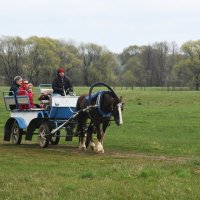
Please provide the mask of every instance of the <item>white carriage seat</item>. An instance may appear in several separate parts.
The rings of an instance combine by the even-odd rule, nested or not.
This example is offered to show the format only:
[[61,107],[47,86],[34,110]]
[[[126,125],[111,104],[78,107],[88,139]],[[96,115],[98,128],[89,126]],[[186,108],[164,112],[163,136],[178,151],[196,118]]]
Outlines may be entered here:
[[17,96],[17,101],[18,105],[30,105],[29,96],[27,95],[19,95],[21,96],[17,95],[16,98]]
[[12,108],[12,110],[16,109],[16,98],[13,96],[6,95],[6,97],[4,94],[4,102],[6,109],[7,110],[11,110]]
[[18,109],[20,108],[18,107],[23,106],[25,105],[28,109],[30,105],[30,103],[28,95],[23,95],[21,96],[17,95],[16,97],[13,95],[14,96],[4,95],[4,102],[7,110],[14,110],[12,109],[11,109],[14,105],[14,109]]

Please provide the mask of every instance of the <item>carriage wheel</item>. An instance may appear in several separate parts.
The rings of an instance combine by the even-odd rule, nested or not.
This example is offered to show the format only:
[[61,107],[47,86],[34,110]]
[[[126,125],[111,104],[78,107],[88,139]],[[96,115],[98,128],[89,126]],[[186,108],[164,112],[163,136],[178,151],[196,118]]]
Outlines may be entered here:
[[50,138],[50,143],[53,145],[57,145],[59,143],[60,139],[60,131],[58,131],[55,133],[56,134],[51,137]]
[[49,138],[50,130],[47,124],[48,123],[44,123],[40,125],[38,133],[38,139],[40,147],[45,148],[48,146],[49,142]]
[[11,129],[11,140],[12,144],[20,144],[22,139],[22,129],[20,129],[17,121],[15,120]]

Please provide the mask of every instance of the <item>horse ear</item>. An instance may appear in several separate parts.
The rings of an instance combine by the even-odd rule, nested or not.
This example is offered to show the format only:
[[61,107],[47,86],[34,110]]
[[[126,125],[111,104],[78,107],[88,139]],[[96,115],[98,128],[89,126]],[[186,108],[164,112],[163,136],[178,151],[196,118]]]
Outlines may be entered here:
[[123,108],[124,105],[123,98],[124,97],[120,96],[119,101],[122,105]]
[[120,101],[121,103],[123,101],[123,97],[121,95],[119,99]]

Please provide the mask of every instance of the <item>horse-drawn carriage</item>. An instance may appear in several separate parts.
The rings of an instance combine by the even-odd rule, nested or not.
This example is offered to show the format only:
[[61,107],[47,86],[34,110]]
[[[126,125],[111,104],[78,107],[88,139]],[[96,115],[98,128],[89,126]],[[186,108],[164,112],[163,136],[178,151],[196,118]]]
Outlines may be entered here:
[[[102,142],[105,131],[110,122],[111,117],[114,116],[114,119],[117,125],[122,124],[122,120],[121,111],[123,106],[121,98],[120,100],[112,89],[107,85],[103,83],[96,83],[90,87],[89,95],[77,96],[73,93],[63,96],[57,96],[52,94],[51,85],[44,84],[39,86],[41,95],[49,98],[41,99],[41,104],[45,105],[38,108],[22,109],[20,109],[20,105],[27,105],[28,108],[30,104],[28,95],[14,95],[10,96],[8,91],[3,93],[4,101],[6,109],[10,111],[10,117],[6,122],[4,128],[4,141],[10,141],[14,144],[20,144],[22,140],[22,135],[25,135],[25,140],[32,140],[33,134],[38,134],[39,145],[44,148],[50,143],[55,145],[59,143],[60,137],[65,137],[65,141],[72,141],[73,137],[78,136],[80,144],[79,148],[85,151],[87,146],[91,146],[96,152],[103,152]],[[91,92],[95,86],[104,86],[109,89],[105,91],[100,91],[94,94]],[[95,150],[95,145],[92,138],[92,133],[97,133],[98,142]],[[61,128],[65,128],[65,135],[63,136],[60,132]],[[10,109],[13,105],[15,109]],[[102,147],[98,147],[100,144]]]

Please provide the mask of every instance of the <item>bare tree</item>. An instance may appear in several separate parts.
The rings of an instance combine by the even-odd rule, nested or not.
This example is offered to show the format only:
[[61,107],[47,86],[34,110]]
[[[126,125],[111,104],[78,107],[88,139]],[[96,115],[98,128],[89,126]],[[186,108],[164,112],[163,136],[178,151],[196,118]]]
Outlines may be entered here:
[[150,86],[154,85],[155,68],[154,50],[152,47],[152,46],[149,45],[147,46],[143,46],[142,49],[140,57],[141,61],[141,63],[144,67],[144,73],[145,71],[144,78],[146,81],[146,85]]
[[92,63],[96,61],[100,56],[102,51],[102,47],[99,46],[94,44],[82,44],[79,48],[81,56],[82,56],[83,62],[83,76],[84,84],[86,85],[90,85],[89,76],[89,71],[90,71],[92,67]]

